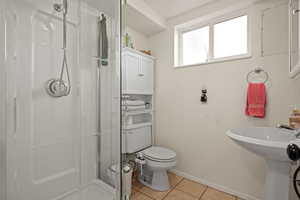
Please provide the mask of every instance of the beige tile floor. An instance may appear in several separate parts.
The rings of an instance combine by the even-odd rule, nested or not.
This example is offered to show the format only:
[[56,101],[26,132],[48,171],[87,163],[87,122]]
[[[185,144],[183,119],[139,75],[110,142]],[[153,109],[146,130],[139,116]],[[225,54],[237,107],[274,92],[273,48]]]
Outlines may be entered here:
[[176,175],[172,173],[168,173],[171,187],[168,191],[161,192],[153,190],[150,188],[143,185],[135,178],[133,178],[132,189],[132,195],[130,200],[241,200],[236,197],[209,187],[184,178]]

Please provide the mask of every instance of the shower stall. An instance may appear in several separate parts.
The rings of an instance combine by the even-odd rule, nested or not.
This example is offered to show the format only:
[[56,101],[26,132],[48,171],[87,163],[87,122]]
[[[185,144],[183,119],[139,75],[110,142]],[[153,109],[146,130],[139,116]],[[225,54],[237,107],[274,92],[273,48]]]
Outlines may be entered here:
[[[0,200],[109,200],[121,198],[121,144],[120,123],[121,119],[120,102],[120,36],[120,10],[121,4],[119,0],[0,0],[0,178]],[[116,170],[111,174],[112,168]]]

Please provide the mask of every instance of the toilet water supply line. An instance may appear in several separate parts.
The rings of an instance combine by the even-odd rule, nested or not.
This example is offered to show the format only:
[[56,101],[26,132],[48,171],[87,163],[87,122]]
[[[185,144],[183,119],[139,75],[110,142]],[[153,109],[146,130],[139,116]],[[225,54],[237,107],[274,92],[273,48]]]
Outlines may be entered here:
[[139,165],[140,169],[140,174],[142,178],[143,176],[143,167],[146,163],[146,161],[142,154],[141,153],[137,153],[136,156],[135,162]]

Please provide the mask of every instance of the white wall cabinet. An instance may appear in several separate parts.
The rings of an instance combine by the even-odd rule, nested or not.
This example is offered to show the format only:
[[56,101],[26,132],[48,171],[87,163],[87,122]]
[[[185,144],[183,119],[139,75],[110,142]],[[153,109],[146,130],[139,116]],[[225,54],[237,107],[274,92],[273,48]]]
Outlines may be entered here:
[[154,58],[150,56],[146,55],[134,50],[125,48],[123,52],[123,61],[122,70],[123,72],[122,77],[123,81],[122,82],[122,86],[123,94],[153,94],[153,87],[154,89],[153,82],[154,62]]

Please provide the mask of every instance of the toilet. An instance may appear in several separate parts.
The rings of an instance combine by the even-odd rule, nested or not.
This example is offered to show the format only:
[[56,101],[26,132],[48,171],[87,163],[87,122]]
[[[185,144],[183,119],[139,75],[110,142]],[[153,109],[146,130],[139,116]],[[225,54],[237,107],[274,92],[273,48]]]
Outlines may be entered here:
[[164,147],[157,146],[153,146],[152,139],[152,126],[145,126],[132,129],[126,130],[122,133],[124,134],[123,140],[123,152],[129,154],[135,154],[136,156],[135,162],[136,162],[139,173],[138,178],[141,183],[155,190],[162,191],[168,190],[170,188],[170,184],[168,179],[167,170],[168,170],[176,166],[176,154],[174,151]]
[[170,185],[167,173],[167,170],[171,169],[176,166],[176,153],[173,151],[167,148],[156,146],[152,146],[140,152],[140,155],[142,155],[146,162],[144,169],[144,173],[146,173],[146,177],[148,174],[148,179],[140,173],[139,180],[141,183],[155,190],[161,191],[165,191],[169,189],[170,189]]

